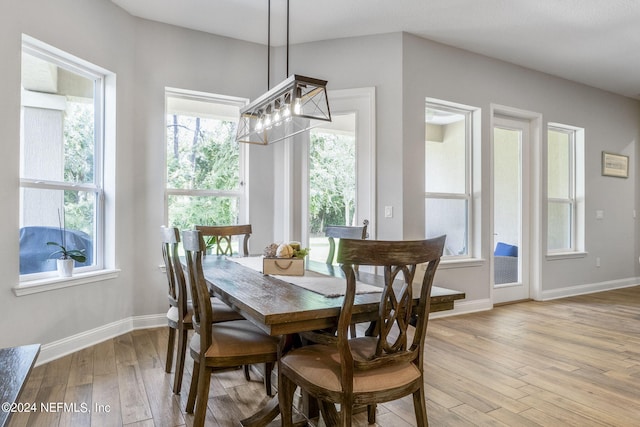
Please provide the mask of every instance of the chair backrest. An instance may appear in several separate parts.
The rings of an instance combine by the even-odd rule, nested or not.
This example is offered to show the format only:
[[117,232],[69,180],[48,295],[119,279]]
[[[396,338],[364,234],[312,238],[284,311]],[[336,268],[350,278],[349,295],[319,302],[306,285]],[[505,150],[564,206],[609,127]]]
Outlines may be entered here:
[[180,237],[179,230],[174,227],[163,227],[161,229],[162,251],[168,283],[168,297],[170,305],[178,308],[179,314],[179,319],[184,319],[187,312],[187,292],[185,278],[178,252],[178,248],[180,241]]
[[[356,369],[368,369],[402,361],[412,361],[422,372],[424,343],[430,306],[430,298],[433,279],[444,248],[445,236],[432,239],[415,241],[383,241],[342,239],[338,252],[338,258],[346,277],[347,288],[339,320],[337,345],[340,351],[343,374],[352,375],[352,366]],[[356,276],[354,265],[384,266],[384,287],[381,297],[378,318],[375,355],[366,359],[352,356],[348,341],[352,310],[356,287]],[[427,264],[421,286],[418,306],[414,308],[413,297],[414,278],[418,264]],[[413,341],[408,343],[408,328],[413,314],[417,317],[417,321]]]
[[206,251],[206,247],[201,232],[198,230],[183,231],[183,247],[186,255],[187,275],[190,284],[193,308],[194,312],[193,317],[193,325],[195,332],[200,335],[201,349],[202,355],[211,344],[211,327],[213,316],[213,309],[210,303],[210,297],[209,290],[204,277],[202,262],[202,257]]
[[232,242],[232,238],[237,235],[242,242],[241,247],[243,257],[249,255],[248,242],[252,232],[252,227],[249,223],[245,225],[228,225],[218,226],[196,225],[195,229],[201,232],[202,237],[212,237],[215,239],[210,243],[215,243],[216,253],[218,255],[233,255]]
[[335,239],[360,239],[365,240],[368,236],[367,229],[369,222],[366,218],[363,222],[363,226],[346,226],[328,225],[325,229],[325,236],[328,237],[329,243],[329,252],[327,257],[326,264],[333,264],[335,253],[336,244],[335,243]]

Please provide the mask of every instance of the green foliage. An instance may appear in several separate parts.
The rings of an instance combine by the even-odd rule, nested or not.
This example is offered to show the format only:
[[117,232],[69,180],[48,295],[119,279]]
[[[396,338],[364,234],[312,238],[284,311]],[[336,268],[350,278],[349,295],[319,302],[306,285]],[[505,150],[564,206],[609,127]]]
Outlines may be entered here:
[[[239,165],[240,149],[235,140],[236,123],[229,121],[194,117],[182,115],[168,115],[167,120],[167,164],[168,188],[176,189],[205,191],[209,190],[236,191],[239,187]],[[230,196],[225,197],[203,194],[201,195],[169,196],[169,221],[171,225],[183,229],[189,229],[198,224],[219,225],[237,223],[238,213],[238,197]]]
[[72,259],[80,263],[86,262],[85,250],[83,249],[79,250],[75,249],[70,250],[66,248],[66,218],[64,210],[62,214],[58,209],[58,217],[61,242],[47,242],[47,245],[55,246],[61,249],[54,252],[50,255],[52,257],[56,255],[60,254],[60,259]]
[[356,191],[355,174],[355,140],[354,136],[315,132],[311,131],[310,160],[310,233],[315,234],[322,233],[326,224],[341,225],[350,225],[355,211],[355,195]]
[[306,257],[309,253],[310,249],[308,248],[303,248],[295,250],[294,248],[293,257],[298,258],[302,258]]
[[[94,177],[94,117],[93,104],[87,103],[68,101],[64,121],[64,178],[67,183],[93,183]],[[65,190],[64,195],[64,205],[67,228],[85,232],[90,236],[94,235],[95,201],[95,194],[91,192]]]

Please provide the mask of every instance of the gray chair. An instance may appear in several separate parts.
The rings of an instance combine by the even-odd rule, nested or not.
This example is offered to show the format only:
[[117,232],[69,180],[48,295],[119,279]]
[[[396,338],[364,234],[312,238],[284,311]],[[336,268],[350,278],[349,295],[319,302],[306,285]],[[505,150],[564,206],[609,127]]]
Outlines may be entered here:
[[329,252],[327,257],[326,264],[331,265],[333,264],[335,258],[336,246],[335,239],[366,239],[368,236],[367,229],[369,222],[366,218],[363,222],[363,226],[348,226],[328,225],[325,229],[325,236],[328,237],[329,245]]

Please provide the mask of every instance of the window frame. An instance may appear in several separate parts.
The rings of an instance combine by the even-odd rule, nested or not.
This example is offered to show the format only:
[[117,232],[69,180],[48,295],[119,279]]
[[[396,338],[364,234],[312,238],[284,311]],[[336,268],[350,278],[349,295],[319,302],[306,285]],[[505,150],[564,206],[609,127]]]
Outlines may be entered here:
[[[215,197],[238,197],[238,224],[246,223],[248,220],[248,191],[247,187],[248,155],[246,144],[239,144],[239,184],[237,190],[188,189],[168,188],[167,163],[167,128],[165,125],[164,132],[164,144],[163,148],[164,158],[164,223],[168,225],[169,217],[169,196]],[[168,107],[168,98],[178,98],[197,101],[215,103],[223,105],[238,107],[238,119],[239,117],[239,110],[248,103],[247,99],[243,98],[171,87],[165,87],[164,101],[165,99],[163,123],[166,123],[166,117],[170,113]]]
[[[22,38],[21,55],[26,54],[39,58],[67,71],[94,81],[93,116],[94,120],[93,151],[94,160],[93,183],[75,183],[64,181],[56,181],[33,178],[26,178],[22,176],[22,166],[19,173],[19,190],[28,189],[86,192],[93,193],[95,198],[93,256],[93,266],[77,267],[73,270],[82,278],[59,278],[56,271],[51,271],[19,275],[19,288],[23,287],[23,291],[15,290],[17,295],[39,292],[27,289],[36,286],[49,285],[47,289],[67,286],[58,284],[64,282],[72,282],[76,284],[98,280],[83,278],[82,275],[113,274],[113,271],[105,272],[105,254],[104,243],[106,222],[105,217],[105,172],[104,163],[106,110],[105,101],[107,88],[106,83],[110,73],[104,69],[29,36],[23,34]],[[23,202],[19,206],[19,214],[22,219]],[[24,95],[21,95],[21,111],[24,105]],[[20,132],[21,140],[23,136],[23,126],[21,123]],[[24,161],[21,149],[20,164]]]
[[[454,193],[430,192],[426,191],[427,170],[425,166],[425,190],[424,194],[425,212],[425,228],[428,215],[426,208],[426,200],[461,200],[466,202],[466,239],[467,253],[459,255],[443,255],[442,264],[446,269],[446,264],[456,265],[460,263],[473,263],[479,260],[481,251],[480,245],[481,239],[480,232],[481,226],[477,208],[480,204],[480,165],[475,163],[480,160],[480,136],[481,110],[477,107],[426,97],[425,102],[425,109],[433,109],[455,114],[462,114],[465,118],[465,189],[464,193]],[[425,133],[425,162],[427,151],[427,142]]]
[[[585,158],[584,129],[570,125],[548,122],[547,127],[547,156],[549,152],[549,132],[556,132],[568,135],[569,143],[569,186],[567,198],[557,198],[549,196],[549,162],[547,157],[546,195],[547,201],[547,238],[546,251],[548,257],[561,258],[572,255],[585,255],[585,215],[584,211],[585,201]],[[551,203],[561,203],[569,206],[571,210],[569,231],[571,235],[569,248],[550,249],[548,236],[549,230],[549,207]]]

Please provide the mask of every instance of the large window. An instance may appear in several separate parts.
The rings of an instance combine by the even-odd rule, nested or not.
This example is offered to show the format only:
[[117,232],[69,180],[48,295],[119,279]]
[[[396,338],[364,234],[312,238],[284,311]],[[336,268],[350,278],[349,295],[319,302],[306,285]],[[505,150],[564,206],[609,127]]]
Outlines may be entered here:
[[425,112],[425,233],[427,238],[447,234],[444,257],[468,258],[473,256],[473,180],[472,159],[475,109],[463,106],[427,100]]
[[310,260],[325,261],[328,255],[329,247],[328,239],[325,235],[325,229],[327,225],[358,226],[356,215],[356,140],[355,136],[356,118],[356,113],[346,113],[342,114],[334,114],[332,122],[326,126],[315,128],[310,131],[309,161],[309,216]]
[[20,186],[20,279],[30,280],[51,275],[56,268],[55,259],[51,255],[56,249],[46,243],[50,241],[62,243],[61,225],[67,230],[64,239],[67,249],[84,250],[87,260],[75,266],[80,271],[103,268],[104,209],[103,204],[103,138],[105,75],[101,69],[24,35],[22,49],[22,68]]
[[180,229],[191,229],[196,225],[222,225],[237,224],[246,220],[243,214],[244,198],[244,147],[235,142],[236,128],[240,107],[245,101],[225,97],[174,89],[166,89],[166,189],[167,223]]
[[547,155],[547,165],[548,229],[547,247],[549,254],[582,251],[584,248],[584,130],[560,124],[549,124],[548,128]]

